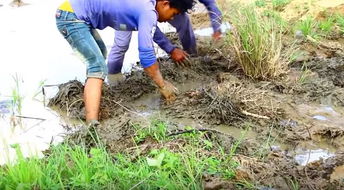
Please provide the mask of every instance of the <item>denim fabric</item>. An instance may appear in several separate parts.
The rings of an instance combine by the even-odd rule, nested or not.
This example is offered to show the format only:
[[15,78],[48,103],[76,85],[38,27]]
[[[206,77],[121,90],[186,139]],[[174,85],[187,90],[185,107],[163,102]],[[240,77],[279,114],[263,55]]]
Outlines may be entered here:
[[107,67],[105,61],[107,52],[106,47],[103,41],[97,31],[88,24],[81,20],[78,20],[74,13],[60,10],[57,10],[56,15],[56,24],[58,29],[63,36],[68,42],[74,51],[81,55],[81,60],[85,63],[87,68],[86,73],[87,78],[96,78],[105,79],[108,73]]

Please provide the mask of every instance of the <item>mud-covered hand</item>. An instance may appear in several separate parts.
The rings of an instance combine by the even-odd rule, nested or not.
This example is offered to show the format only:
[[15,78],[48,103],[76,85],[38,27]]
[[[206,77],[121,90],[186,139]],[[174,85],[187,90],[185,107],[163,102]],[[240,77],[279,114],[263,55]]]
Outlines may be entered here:
[[171,58],[175,61],[178,66],[180,66],[184,67],[189,66],[190,63],[188,57],[189,55],[184,51],[178,48],[175,48],[171,53]]
[[222,35],[221,31],[218,31],[214,32],[212,36],[215,41],[217,41],[221,39]]
[[164,86],[160,87],[159,86],[159,90],[162,96],[164,96],[165,99],[167,103],[168,104],[172,103],[176,98],[176,94],[178,93],[178,90],[174,85],[167,81],[164,81]]

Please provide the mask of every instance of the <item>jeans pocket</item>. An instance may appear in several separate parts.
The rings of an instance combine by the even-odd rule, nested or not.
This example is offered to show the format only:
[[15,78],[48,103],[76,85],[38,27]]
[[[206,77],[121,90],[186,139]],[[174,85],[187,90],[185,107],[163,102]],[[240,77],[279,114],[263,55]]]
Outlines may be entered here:
[[71,34],[67,26],[58,26],[58,29],[59,31],[62,35],[68,42],[68,43],[72,45],[73,43],[73,42],[72,38],[70,34]]

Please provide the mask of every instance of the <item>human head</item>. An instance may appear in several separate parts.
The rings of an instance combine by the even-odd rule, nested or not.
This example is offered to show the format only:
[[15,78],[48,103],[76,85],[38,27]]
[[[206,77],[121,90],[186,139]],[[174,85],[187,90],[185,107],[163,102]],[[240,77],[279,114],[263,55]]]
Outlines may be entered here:
[[159,16],[158,21],[161,22],[165,22],[169,20],[173,19],[174,16],[178,14],[187,12],[188,10],[192,9],[193,5],[195,4],[194,0],[157,0],[156,6],[156,10],[157,10]]

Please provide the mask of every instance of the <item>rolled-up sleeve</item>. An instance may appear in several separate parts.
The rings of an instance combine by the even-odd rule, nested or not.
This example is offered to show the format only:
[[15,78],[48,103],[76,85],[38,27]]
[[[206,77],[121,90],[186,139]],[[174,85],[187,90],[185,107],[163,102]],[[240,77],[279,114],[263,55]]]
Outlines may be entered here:
[[138,28],[138,41],[139,49],[138,47],[139,52],[139,56],[141,64],[144,68],[150,67],[152,65],[157,61],[156,57],[153,44],[153,37],[156,29],[157,19],[157,14],[156,12],[152,10],[153,11],[146,11],[140,15],[139,19]]

